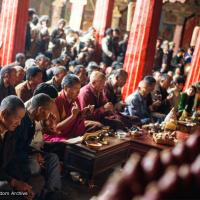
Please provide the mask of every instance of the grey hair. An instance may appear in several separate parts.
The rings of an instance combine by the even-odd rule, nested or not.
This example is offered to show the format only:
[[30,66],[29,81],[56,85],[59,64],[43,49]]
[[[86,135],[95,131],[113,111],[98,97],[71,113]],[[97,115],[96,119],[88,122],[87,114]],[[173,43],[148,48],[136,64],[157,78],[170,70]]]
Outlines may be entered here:
[[25,107],[23,101],[21,99],[14,95],[10,95],[6,97],[2,100],[0,107],[0,112],[2,112],[6,110],[7,111],[11,114],[11,113],[15,113],[17,109],[21,108],[24,109],[25,109]]

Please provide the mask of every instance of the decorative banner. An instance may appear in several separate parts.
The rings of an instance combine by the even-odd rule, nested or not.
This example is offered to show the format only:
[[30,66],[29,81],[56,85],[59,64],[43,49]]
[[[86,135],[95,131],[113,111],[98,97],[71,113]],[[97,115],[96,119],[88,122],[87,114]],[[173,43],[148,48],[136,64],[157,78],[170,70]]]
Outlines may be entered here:
[[13,62],[15,55],[20,52],[24,52],[25,48],[25,43],[26,29],[28,18],[28,16],[29,0],[3,0],[2,5],[0,20],[0,43],[2,44],[0,48],[0,65],[2,66],[10,63]]

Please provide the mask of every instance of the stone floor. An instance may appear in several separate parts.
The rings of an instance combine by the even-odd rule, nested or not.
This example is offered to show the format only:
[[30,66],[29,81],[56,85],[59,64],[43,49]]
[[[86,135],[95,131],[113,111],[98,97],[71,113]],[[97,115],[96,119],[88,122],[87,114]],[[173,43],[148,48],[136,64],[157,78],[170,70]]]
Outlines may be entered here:
[[98,194],[102,188],[104,184],[112,172],[114,170],[110,171],[112,170],[106,172],[102,174],[101,174],[95,178],[95,183],[94,181],[95,186],[91,189],[92,188],[89,188],[87,184],[83,184],[85,185],[79,183],[73,182],[69,177],[64,179],[63,182],[63,190],[71,195],[73,200],[88,200],[92,197]]
[[[113,171],[114,170],[110,170],[105,172],[104,173],[99,175],[95,178],[94,187],[92,188],[89,187],[87,183],[83,184],[76,182],[73,181],[70,176],[65,177],[62,179],[63,183],[62,189],[65,193],[69,194],[70,198],[68,199],[73,200],[90,200],[91,198],[92,197],[98,194],[101,190],[104,184],[110,175]],[[39,192],[42,187],[44,183],[43,177],[41,176],[37,176],[39,177],[34,177],[31,181],[33,188],[36,193]]]

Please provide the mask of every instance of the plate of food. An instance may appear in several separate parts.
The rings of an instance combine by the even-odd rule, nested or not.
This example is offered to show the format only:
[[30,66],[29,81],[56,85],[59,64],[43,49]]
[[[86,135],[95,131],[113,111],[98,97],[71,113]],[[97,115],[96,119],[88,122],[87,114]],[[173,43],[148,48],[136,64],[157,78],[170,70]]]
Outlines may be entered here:
[[131,136],[136,138],[140,137],[144,135],[143,130],[138,127],[132,127],[129,132]]
[[162,132],[158,133],[154,133],[153,135],[153,139],[155,143],[160,144],[166,145],[173,146],[176,144],[177,144],[178,140],[176,138],[176,133],[174,132],[170,133],[172,132]]

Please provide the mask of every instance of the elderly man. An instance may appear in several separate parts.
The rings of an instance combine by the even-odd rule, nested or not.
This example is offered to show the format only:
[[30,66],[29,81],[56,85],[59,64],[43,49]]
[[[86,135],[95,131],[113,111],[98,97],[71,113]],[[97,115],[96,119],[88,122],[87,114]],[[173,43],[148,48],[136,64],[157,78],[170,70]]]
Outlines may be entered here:
[[154,91],[152,92],[153,100],[156,101],[160,101],[160,103],[155,106],[154,107],[153,111],[159,113],[164,114],[163,116],[169,113],[170,109],[170,100],[174,97],[171,95],[169,95],[167,91],[170,85],[171,79],[168,74],[162,74],[159,81],[156,85]]
[[29,100],[33,95],[33,93],[38,84],[40,84],[42,81],[42,71],[37,67],[31,67],[27,69],[26,74],[26,78],[27,80],[20,84],[15,87],[16,92],[18,97],[19,97],[25,102]]
[[123,69],[120,69],[113,71],[109,78],[106,82],[104,90],[104,95],[114,106],[117,111],[122,111],[124,107],[125,104],[122,102],[122,98],[121,91],[122,88],[125,84],[128,77],[128,73],[124,70]]
[[124,114],[130,116],[138,116],[140,119],[142,124],[146,124],[146,123],[150,122],[150,114],[147,103],[147,97],[150,92],[151,89],[147,81],[144,80],[140,82],[138,86],[138,90],[129,96],[127,97],[126,101],[126,105]]
[[104,98],[103,93],[104,85],[105,87],[106,78],[104,74],[100,72],[96,71],[95,71],[91,73],[89,85],[88,84],[82,88],[81,89],[78,97],[80,102],[81,108],[83,108],[89,105],[95,105],[95,109],[92,118],[95,120],[100,121],[102,117],[104,117],[108,111],[113,112],[113,110],[114,108],[112,103],[111,102],[107,102],[107,99]]
[[[39,199],[43,200],[44,199],[67,199],[66,196],[62,198],[60,192],[58,195],[57,193],[61,188],[61,181],[59,160],[56,154],[52,153],[47,153],[47,152],[30,148],[31,141],[32,141],[35,134],[35,122],[40,122],[40,121],[49,119],[52,114],[51,112],[52,108],[55,104],[55,103],[48,95],[44,94],[37,94],[32,98],[31,103],[27,105],[26,110],[27,112],[21,122],[20,126],[16,130],[16,150],[17,157],[24,165],[24,167],[20,169],[23,173],[25,180],[30,178],[31,173],[36,173],[40,171],[44,171],[45,183],[43,188]],[[55,198],[51,197],[51,195],[55,195]],[[14,167],[14,162],[13,165]]]
[[16,69],[13,67],[9,67],[9,66],[7,67],[3,67],[0,72],[0,104],[2,100],[9,95],[16,95],[15,89],[14,86],[15,86],[17,77],[16,76]]
[[[22,173],[20,172],[20,168],[16,168],[15,170],[11,168],[12,164],[11,164],[16,154],[15,149],[15,142],[16,144],[15,136],[14,132],[16,129],[20,124],[25,114],[25,108],[23,102],[17,97],[13,95],[12,95],[3,99],[1,103],[0,110],[0,191],[11,191],[14,189],[18,191],[27,192],[28,192],[30,200],[33,194],[32,188],[29,184],[24,182]],[[2,195],[1,199],[17,199],[18,197],[17,198],[9,196],[7,198],[3,196]],[[15,166],[19,164],[21,164],[17,162],[15,162]]]
[[117,113],[115,113],[113,104],[106,99],[103,94],[103,91],[105,86],[106,78],[104,74],[100,72],[96,71],[93,71],[90,77],[90,81],[87,85],[82,88],[81,89],[78,97],[80,102],[80,105],[82,109],[87,106],[91,105],[95,105],[94,112],[90,116],[85,119],[90,120],[92,120],[100,122],[104,125],[108,125],[115,129],[123,129],[127,126],[122,122]]

